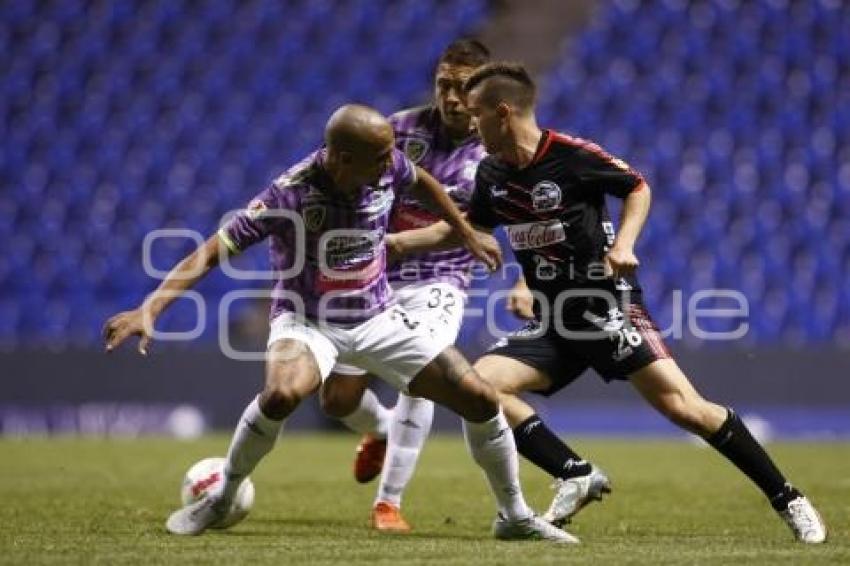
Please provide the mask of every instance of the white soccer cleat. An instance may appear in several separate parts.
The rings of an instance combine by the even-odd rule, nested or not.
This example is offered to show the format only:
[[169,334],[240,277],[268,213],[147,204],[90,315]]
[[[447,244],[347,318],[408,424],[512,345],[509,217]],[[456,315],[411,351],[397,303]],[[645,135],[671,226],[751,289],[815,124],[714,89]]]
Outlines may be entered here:
[[502,540],[545,540],[561,544],[576,544],[580,542],[578,538],[550,524],[539,517],[533,514],[526,518],[515,520],[509,520],[499,513],[493,523],[493,533],[496,538]]
[[224,519],[227,514],[227,506],[223,505],[209,497],[204,497],[200,500],[187,505],[171,514],[166,522],[166,528],[171,534],[192,536],[202,534],[206,529],[214,527],[216,523]]
[[557,479],[553,487],[555,491],[555,495],[549,509],[543,514],[542,518],[552,524],[560,527],[565,524],[586,505],[591,502],[601,500],[603,493],[611,493],[611,483],[608,477],[594,465],[588,475],[565,479]]
[[811,503],[806,497],[801,495],[789,502],[788,506],[784,511],[780,511],[779,514],[794,533],[796,539],[801,542],[809,544],[816,544],[825,542],[827,535],[827,528],[823,520],[817,511]]

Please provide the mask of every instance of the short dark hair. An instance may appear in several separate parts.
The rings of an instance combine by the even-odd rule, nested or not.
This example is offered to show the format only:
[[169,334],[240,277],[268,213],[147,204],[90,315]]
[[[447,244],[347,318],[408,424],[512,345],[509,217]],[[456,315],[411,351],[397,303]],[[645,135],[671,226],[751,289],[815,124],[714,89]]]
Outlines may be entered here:
[[444,63],[452,65],[457,65],[473,67],[478,67],[489,62],[491,57],[489,49],[480,41],[472,38],[461,38],[454,41],[445,48],[438,59],[438,65]]
[[469,94],[474,89],[486,83],[487,88],[482,90],[482,100],[489,105],[495,105],[501,102],[506,102],[519,109],[525,111],[531,110],[534,106],[536,98],[536,85],[526,69],[520,63],[506,62],[493,62],[477,68],[466,81],[463,88],[465,94]]

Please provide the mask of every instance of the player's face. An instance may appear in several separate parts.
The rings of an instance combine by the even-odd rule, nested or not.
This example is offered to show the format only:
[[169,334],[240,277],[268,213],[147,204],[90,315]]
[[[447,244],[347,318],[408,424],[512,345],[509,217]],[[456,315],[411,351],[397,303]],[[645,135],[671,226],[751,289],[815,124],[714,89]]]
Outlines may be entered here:
[[480,88],[475,88],[467,95],[466,108],[471,117],[471,124],[481,138],[486,151],[491,154],[498,155],[502,148],[506,145],[505,141],[508,135],[507,118],[499,107],[493,107],[481,102]]
[[376,184],[383,174],[388,170],[391,165],[394,141],[391,136],[388,141],[372,146],[365,147],[356,153],[353,157],[349,171],[350,176],[355,186],[370,185]]
[[470,118],[463,104],[462,87],[465,80],[472,74],[475,68],[464,65],[454,65],[447,63],[441,63],[437,68],[435,76],[434,95],[437,108],[443,124],[451,132],[464,135],[470,131]]

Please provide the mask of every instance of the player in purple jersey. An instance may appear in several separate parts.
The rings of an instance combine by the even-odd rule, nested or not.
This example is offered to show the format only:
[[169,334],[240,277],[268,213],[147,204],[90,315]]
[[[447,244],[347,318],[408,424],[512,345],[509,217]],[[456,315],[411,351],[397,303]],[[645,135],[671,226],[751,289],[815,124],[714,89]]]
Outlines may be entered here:
[[[513,428],[519,452],[559,480],[555,500],[544,518],[560,524],[597,496],[601,483],[595,469],[558,438],[516,394],[529,391],[550,395],[569,384],[590,366],[606,380],[627,379],[650,404],[679,427],[699,435],[735,465],[759,487],[801,543],[820,543],[826,539],[826,526],[808,499],[789,483],[734,411],[703,399],[671,357],[656,326],[643,306],[640,288],[634,274],[639,262],[633,249],[650,207],[650,188],[638,173],[594,144],[537,127],[534,109],[536,87],[523,66],[500,62],[479,68],[464,85],[467,107],[490,155],[480,164],[468,220],[485,230],[504,224],[531,291],[535,291],[536,322],[494,348],[474,365],[481,375],[499,389],[505,412]],[[624,199],[619,231],[615,231],[605,207],[605,193]],[[435,225],[430,234],[446,234],[445,225]],[[421,233],[415,236],[420,245],[426,240]]]
[[346,105],[332,115],[325,129],[326,146],[283,175],[197,250],[181,261],[139,308],[113,316],[103,328],[108,352],[130,336],[140,336],[139,351],[146,354],[154,321],[175,298],[195,284],[223,258],[265,238],[270,238],[272,263],[277,274],[263,390],[245,410],[237,426],[226,459],[223,483],[201,499],[170,514],[165,527],[174,534],[199,535],[225,517],[240,484],[274,445],[285,420],[305,398],[317,390],[337,360],[360,365],[402,390],[438,401],[461,415],[470,452],[485,472],[499,507],[493,535],[506,539],[541,538],[557,542],[576,542],[575,538],[534,516],[524,501],[519,484],[516,449],[494,389],[481,379],[455,349],[434,343],[429,324],[417,320],[402,307],[394,305],[386,277],[384,237],[395,195],[411,190],[444,213],[472,253],[493,267],[498,263],[498,251],[472,229],[438,183],[395,148],[392,128],[384,117],[366,106]]
[[[322,407],[326,413],[341,419],[349,428],[364,435],[358,448],[354,468],[355,478],[363,484],[383,472],[371,513],[371,526],[381,531],[408,532],[411,528],[400,512],[403,493],[412,475],[422,446],[430,431],[434,410],[432,401],[400,393],[394,409],[386,409],[367,386],[371,376],[356,366],[338,364],[321,389]],[[474,186],[475,169],[485,153],[480,140],[471,132],[469,117],[462,105],[462,84],[475,69],[489,61],[489,52],[479,41],[460,38],[448,46],[438,60],[434,80],[434,104],[397,112],[389,118],[396,136],[396,145],[414,162],[430,173],[438,180],[461,211],[466,212]],[[464,248],[411,255],[389,267],[389,279],[400,305],[419,318],[431,321],[437,333],[432,337],[441,344],[454,345],[462,322],[466,290],[470,282],[470,269],[475,258]],[[411,194],[403,194],[396,200],[390,222],[390,232],[429,226],[441,218]]]

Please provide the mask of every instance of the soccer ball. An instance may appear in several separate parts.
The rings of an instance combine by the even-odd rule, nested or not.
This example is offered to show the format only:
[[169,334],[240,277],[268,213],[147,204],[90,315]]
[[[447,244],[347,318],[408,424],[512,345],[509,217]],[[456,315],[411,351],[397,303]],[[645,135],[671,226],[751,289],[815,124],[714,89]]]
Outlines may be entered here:
[[[192,465],[185,475],[180,492],[181,502],[185,506],[199,500],[211,489],[218,486],[223,479],[225,459],[218,457],[204,459]],[[225,517],[210,527],[213,528],[222,529],[231,527],[241,521],[247,516],[253,505],[255,492],[254,486],[250,478],[246,476],[238,488],[232,504]]]

